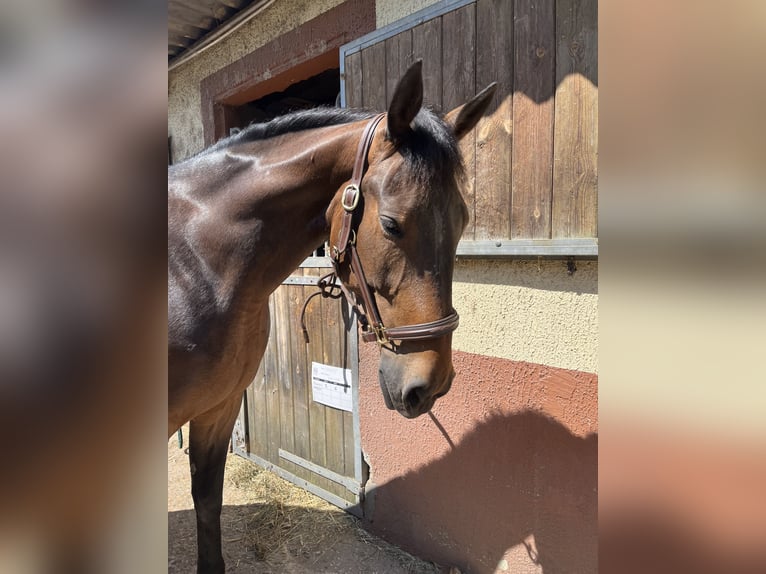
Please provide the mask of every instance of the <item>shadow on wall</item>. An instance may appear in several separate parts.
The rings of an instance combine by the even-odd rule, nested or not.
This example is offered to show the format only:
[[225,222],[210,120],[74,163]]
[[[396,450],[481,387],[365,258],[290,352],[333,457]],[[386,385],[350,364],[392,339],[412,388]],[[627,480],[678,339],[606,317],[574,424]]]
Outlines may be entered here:
[[594,261],[575,260],[576,270],[570,274],[567,268],[567,260],[497,260],[458,258],[455,266],[453,282],[460,283],[518,286],[534,289],[577,293],[598,294],[598,263]]
[[[442,458],[420,469],[369,490],[364,505],[369,529],[425,559],[458,567],[466,574],[493,573],[509,548],[522,544],[526,545],[525,564],[508,564],[511,572],[540,567],[545,574],[577,574],[594,573],[598,571],[597,540],[597,434],[581,438],[571,434],[563,425],[536,412],[525,411],[517,414],[495,414],[480,424]],[[396,524],[395,532],[382,525]],[[423,524],[441,525],[433,530]]]

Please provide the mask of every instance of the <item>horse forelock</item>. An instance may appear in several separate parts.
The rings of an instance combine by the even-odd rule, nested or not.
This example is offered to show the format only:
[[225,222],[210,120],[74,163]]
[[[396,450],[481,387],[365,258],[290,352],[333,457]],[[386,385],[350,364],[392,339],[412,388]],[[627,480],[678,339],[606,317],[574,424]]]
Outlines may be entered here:
[[451,128],[440,116],[426,108],[422,108],[411,125],[413,131],[406,140],[397,144],[396,150],[402,158],[400,170],[390,181],[397,181],[396,189],[386,190],[392,193],[390,200],[401,201],[395,197],[403,192],[411,195],[412,206],[418,205],[427,210],[432,216],[437,212],[451,219],[448,213],[458,210],[464,223],[468,222],[468,211],[463,198],[462,189],[465,184],[465,171],[459,146]]
[[415,180],[421,184],[437,183],[444,178],[462,177],[464,170],[459,147],[451,129],[443,119],[428,108],[422,108],[416,116],[412,124],[412,131],[409,136],[399,144],[398,150],[405,160]]

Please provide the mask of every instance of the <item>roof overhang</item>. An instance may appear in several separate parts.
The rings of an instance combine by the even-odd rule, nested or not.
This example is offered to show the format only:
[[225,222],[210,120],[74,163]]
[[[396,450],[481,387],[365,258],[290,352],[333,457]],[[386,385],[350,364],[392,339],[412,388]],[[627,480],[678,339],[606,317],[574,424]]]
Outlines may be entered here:
[[168,69],[176,67],[196,54],[213,45],[226,35],[250,19],[275,0],[168,0]]

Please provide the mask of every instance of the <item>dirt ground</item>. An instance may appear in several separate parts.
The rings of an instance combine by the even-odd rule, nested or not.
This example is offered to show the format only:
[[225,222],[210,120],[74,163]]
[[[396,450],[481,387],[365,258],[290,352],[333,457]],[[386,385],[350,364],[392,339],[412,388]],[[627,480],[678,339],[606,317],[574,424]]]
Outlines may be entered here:
[[[439,574],[443,569],[412,556],[363,530],[354,517],[237,455],[230,454],[227,461],[222,520],[224,557],[227,565],[227,573],[280,574],[328,573],[339,574]],[[179,447],[174,436],[168,443],[168,574],[193,574],[196,570],[196,534],[187,455]]]

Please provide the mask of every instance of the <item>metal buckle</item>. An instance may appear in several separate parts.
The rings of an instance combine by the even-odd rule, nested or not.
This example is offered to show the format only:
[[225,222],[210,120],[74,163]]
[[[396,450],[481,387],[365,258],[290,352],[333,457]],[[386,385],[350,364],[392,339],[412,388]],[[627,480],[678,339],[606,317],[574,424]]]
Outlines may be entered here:
[[385,327],[381,325],[382,326],[371,326],[374,332],[379,346],[384,346],[390,343],[385,331]]
[[[355,210],[357,206],[359,201],[360,193],[359,187],[355,184],[350,184],[344,189],[341,200],[341,204],[344,210],[348,212],[351,212]],[[353,199],[351,205],[345,204],[346,192],[352,190],[354,193]]]

